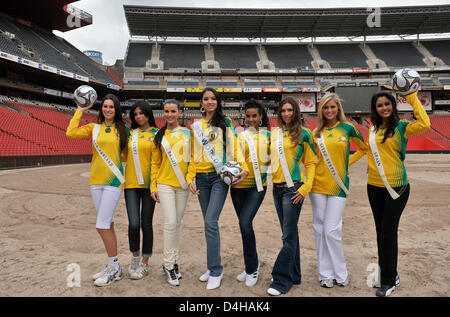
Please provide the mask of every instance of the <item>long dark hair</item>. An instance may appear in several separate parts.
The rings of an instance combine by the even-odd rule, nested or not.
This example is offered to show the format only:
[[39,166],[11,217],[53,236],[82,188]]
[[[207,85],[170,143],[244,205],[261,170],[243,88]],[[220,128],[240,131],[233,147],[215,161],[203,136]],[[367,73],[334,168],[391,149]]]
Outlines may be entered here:
[[259,101],[252,99],[251,100],[244,104],[244,110],[246,113],[247,109],[258,109],[258,113],[262,116],[261,121],[261,127],[266,127],[269,131],[270,129],[270,125],[268,116],[266,110]]
[[[162,140],[165,134],[165,132],[167,128],[167,121],[166,124],[159,130],[155,136],[154,141],[155,145],[159,148],[160,148]],[[166,104],[176,104],[179,111],[181,109],[181,105],[177,100],[173,99],[167,99],[169,100],[165,100],[163,104],[163,108]]]
[[114,104],[115,112],[114,122],[119,133],[120,141],[120,146],[121,152],[127,144],[128,140],[125,124],[122,114],[122,110],[119,99],[115,95],[111,94],[108,94],[102,99],[98,117],[97,118],[97,123],[102,124],[105,120],[102,110],[103,106],[105,100],[112,100]]
[[138,128],[139,126],[135,118],[135,114],[134,112],[136,108],[140,108],[143,114],[147,117],[149,121],[149,125],[152,127],[156,127],[156,125],[152,109],[150,105],[145,101],[144,100],[140,100],[136,102],[135,102],[131,109],[129,114],[131,122],[131,128],[134,129]]
[[[212,127],[213,126],[218,127],[223,130],[223,143],[225,147],[226,141],[226,129],[227,127],[224,114],[223,111],[221,100],[219,93],[213,88],[209,87],[206,87],[202,92],[200,98],[200,103],[202,107],[202,102],[204,94],[209,91],[213,93],[216,99],[217,103],[217,107],[214,114],[211,119],[210,122]],[[205,113],[202,113],[202,116],[205,116]]]
[[395,128],[398,124],[400,120],[397,109],[397,105],[396,98],[389,92],[383,91],[376,93],[372,96],[371,103],[371,120],[377,131],[381,127],[383,123],[382,119],[377,112],[376,105],[378,98],[385,97],[392,103],[393,110],[388,122],[382,143],[384,143],[387,138],[394,136],[395,132]]
[[[293,143],[299,143],[302,136],[302,124],[300,108],[298,102],[292,97],[287,97],[280,101],[277,111],[278,119],[278,123],[281,129],[285,126],[289,130],[289,134]],[[293,117],[290,123],[286,125],[286,124],[282,118],[281,114],[282,108],[287,103],[291,104],[293,108]]]

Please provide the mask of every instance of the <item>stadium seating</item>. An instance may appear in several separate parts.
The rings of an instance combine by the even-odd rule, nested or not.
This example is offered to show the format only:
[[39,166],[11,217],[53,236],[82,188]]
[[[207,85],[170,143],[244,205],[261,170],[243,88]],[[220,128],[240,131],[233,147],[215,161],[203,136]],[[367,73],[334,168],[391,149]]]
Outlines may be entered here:
[[256,64],[259,59],[255,46],[251,45],[212,45],[214,50],[214,54],[215,60],[219,62],[221,69],[241,69],[239,68],[255,69],[257,68]]
[[388,66],[393,67],[403,67],[408,66],[412,67],[417,66],[426,66],[423,61],[423,57],[417,49],[413,46],[411,42],[394,42],[390,43],[373,43],[367,44],[372,50],[376,57],[384,61]]
[[435,115],[430,117],[430,118],[433,130],[434,129],[442,135],[449,139],[450,139],[450,116],[447,116]]
[[127,54],[126,54],[124,63],[125,67],[145,67],[147,61],[151,59],[152,47],[153,45],[150,43],[136,43],[130,42],[128,48]]
[[164,63],[164,69],[179,68],[186,69],[201,69],[201,62],[205,60],[204,45],[174,44],[162,44],[160,52],[160,58]]
[[[0,45],[2,49],[11,54],[23,57],[34,61],[43,63],[52,66],[106,83],[114,83],[111,77],[103,70],[91,59],[63,39],[58,38],[52,33],[38,29],[34,29],[14,21],[5,17],[0,17],[0,30],[14,34],[16,43],[10,40],[4,34],[0,36]],[[24,53],[19,47],[21,44],[31,55]]]
[[316,48],[319,50],[320,56],[330,64],[332,68],[364,68],[368,67],[366,60],[367,58],[357,44],[316,44]]
[[431,54],[436,57],[440,58],[445,64],[450,65],[450,40],[442,40],[438,41],[422,41],[421,44],[428,49]]
[[306,45],[264,45],[269,60],[273,62],[276,68],[281,69],[290,69],[299,68],[312,67],[312,57],[309,52]]

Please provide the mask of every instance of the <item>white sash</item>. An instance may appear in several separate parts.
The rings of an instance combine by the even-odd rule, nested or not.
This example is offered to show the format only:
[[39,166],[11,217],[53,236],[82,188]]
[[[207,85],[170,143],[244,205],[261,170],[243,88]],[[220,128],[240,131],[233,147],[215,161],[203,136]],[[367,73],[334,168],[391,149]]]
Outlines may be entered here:
[[100,124],[95,124],[93,131],[93,144],[98,153],[103,160],[113,173],[119,180],[122,185],[125,181],[124,177],[117,166],[114,163],[103,151],[99,146],[96,141],[97,138],[99,134],[101,126]]
[[286,159],[284,152],[283,143],[283,129],[279,127],[278,131],[277,148],[279,156],[279,158],[282,169],[286,183],[289,188],[294,186],[288,167]]
[[394,200],[400,197],[395,191],[389,184],[387,180],[378,150],[376,143],[376,139],[375,126],[372,126],[369,136],[369,142],[374,159],[376,165],[381,178],[386,188],[390,195]]
[[180,184],[183,189],[187,189],[188,188],[185,177],[184,176],[179,166],[175,156],[170,145],[167,140],[165,136],[162,139],[161,144],[163,147],[166,153],[170,163],[177,178]]
[[341,189],[345,192],[346,195],[349,195],[349,192],[336,170],[327,150],[324,139],[323,138],[323,132],[321,132],[320,136],[317,140],[318,145],[319,149],[330,172],[332,176]]
[[134,164],[138,182],[139,185],[143,185],[144,183],[140,162],[138,147],[138,140],[139,128],[133,130],[132,141],[132,152]]
[[244,130],[243,135],[246,140],[249,147],[250,157],[250,158],[252,162],[255,179],[257,187],[257,191],[259,192],[263,191],[262,179],[261,176],[258,159],[256,150],[255,145],[252,138],[248,132]]
[[198,141],[201,143],[206,154],[212,162],[215,167],[217,173],[221,172],[222,166],[222,161],[218,159],[215,153],[213,148],[209,142],[207,138],[203,132],[201,125],[202,121],[200,120],[191,125],[193,126],[192,127],[195,133],[194,133]]

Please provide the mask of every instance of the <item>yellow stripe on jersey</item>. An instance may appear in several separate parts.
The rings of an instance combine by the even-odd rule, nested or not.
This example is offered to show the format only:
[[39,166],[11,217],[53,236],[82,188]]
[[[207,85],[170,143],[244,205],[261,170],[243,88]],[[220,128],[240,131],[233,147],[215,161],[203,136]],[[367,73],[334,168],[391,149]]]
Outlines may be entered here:
[[[359,149],[366,151],[368,148],[364,142],[364,138],[356,127],[349,122],[337,122],[332,128],[323,128],[323,136],[326,148],[336,170],[347,189],[349,188],[348,167],[350,148],[350,142],[355,143]],[[314,181],[310,192],[342,197],[346,197],[345,193],[336,182],[332,176],[324,160],[317,143],[317,138],[314,138],[315,150],[318,157],[318,162],[316,166]],[[312,134],[315,136],[315,129]]]
[[[386,129],[380,128],[376,133],[376,142],[388,183],[392,187],[398,187],[408,184],[408,180],[404,163],[408,138],[413,135],[421,133],[427,130],[431,127],[430,119],[417,96],[416,92],[405,97],[409,104],[412,105],[414,114],[417,121],[401,120],[395,129],[395,135],[392,137],[388,137],[384,143],[382,143]],[[377,169],[370,146],[367,139],[366,144],[368,147],[367,153],[368,175],[368,184],[379,187],[385,187]],[[350,164],[352,164],[366,153],[360,149],[350,157]]]
[[[97,140],[99,146],[118,168],[123,175],[123,167],[121,161],[120,138],[115,125],[107,126],[102,122],[100,131]],[[105,185],[123,188],[123,186],[98,153],[94,147],[92,148],[93,154],[90,169],[89,185]],[[66,132],[66,136],[73,139],[92,138],[92,133],[95,125],[93,122],[79,127],[80,120],[82,116],[82,111],[77,110],[70,122]],[[105,131],[111,131],[108,133]]]
[[[185,177],[188,184],[192,183],[193,175],[193,170],[189,168],[191,137],[191,130],[181,127],[179,127],[173,130],[166,130],[164,135],[172,149],[172,151],[176,159],[182,173]],[[151,168],[152,172],[151,183],[151,192],[157,192],[157,184],[162,184],[171,186],[181,188],[180,184],[166,153],[163,146],[153,146],[152,151],[152,155]]]
[[[249,129],[248,132],[252,138],[257,152],[259,168],[261,173],[262,182],[263,186],[267,186],[267,174],[270,164],[270,131],[263,129],[256,131],[252,129]],[[255,174],[254,175],[253,165],[250,157],[250,153],[248,144],[243,134],[241,132],[238,137],[238,147],[239,151],[237,155],[237,162],[241,164],[242,166],[246,165],[248,169],[249,174],[242,183],[233,187],[238,188],[245,188],[256,187]]]
[[[315,152],[312,134],[310,130],[302,126],[302,138],[298,144],[293,143],[287,129],[283,129],[283,146],[284,152],[290,173],[293,181],[304,182],[304,183],[298,190],[304,197],[310,192],[315,172],[315,167],[317,162],[317,158]],[[272,179],[273,183],[284,183],[286,182],[280,162],[277,148],[278,128],[274,128],[271,133],[271,157]],[[305,167],[306,182],[299,165],[302,161]]]
[[150,182],[151,158],[152,148],[154,144],[153,140],[158,130],[156,127],[151,127],[143,132],[140,128],[138,131],[138,148],[140,164],[143,177],[144,181],[144,185],[139,185],[136,173],[133,154],[132,147],[132,137],[134,130],[132,130],[128,142],[127,146],[125,176],[125,188],[150,188]]

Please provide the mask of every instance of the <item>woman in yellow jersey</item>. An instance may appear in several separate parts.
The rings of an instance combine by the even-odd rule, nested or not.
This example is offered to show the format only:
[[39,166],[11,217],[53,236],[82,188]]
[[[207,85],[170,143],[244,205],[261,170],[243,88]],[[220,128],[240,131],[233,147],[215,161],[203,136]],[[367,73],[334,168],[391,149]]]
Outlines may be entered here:
[[164,244],[163,251],[163,269],[166,275],[166,279],[169,284],[177,287],[182,276],[179,270],[179,247],[181,235],[181,230],[182,220],[189,195],[188,182],[192,182],[193,175],[188,174],[188,169],[190,158],[190,130],[180,126],[178,122],[178,119],[182,112],[180,103],[176,100],[170,99],[164,102],[163,107],[163,113],[166,124],[156,135],[152,152],[152,162],[151,195],[154,200],[160,204],[164,216],[163,239]]
[[265,196],[267,187],[267,172],[270,161],[270,129],[268,117],[266,111],[260,102],[252,100],[245,104],[244,108],[245,112],[245,122],[248,128],[243,132],[239,134],[238,140],[239,150],[243,157],[238,158],[238,162],[245,162],[249,169],[249,174],[241,184],[232,186],[230,192],[234,207],[239,220],[239,225],[242,238],[244,261],[245,267],[244,271],[237,276],[238,281],[243,282],[248,286],[252,287],[256,284],[259,274],[259,264],[255,236],[253,228],[253,220]]
[[123,275],[117,256],[117,240],[115,232],[113,215],[121,195],[124,180],[121,159],[121,153],[126,147],[128,136],[128,131],[123,121],[120,103],[116,95],[108,94],[102,99],[97,123],[91,123],[79,127],[80,120],[84,111],[88,110],[92,105],[85,107],[79,106],[70,122],[66,132],[67,137],[76,139],[92,137],[93,145],[93,155],[91,163],[89,184],[94,204],[98,215],[96,225],[97,230],[102,239],[109,258],[108,263],[103,270],[93,276],[95,286],[105,286],[122,279]]
[[[232,120],[223,114],[220,96],[213,88],[205,88],[201,94],[201,110],[203,118],[191,125],[191,159],[190,166],[195,176],[195,183],[191,182],[189,186],[192,193],[198,196],[204,220],[207,252],[207,264],[208,270],[200,277],[200,281],[207,282],[207,290],[219,288],[223,275],[223,268],[221,264],[220,249],[220,240],[218,220],[228,193],[228,185],[218,178],[218,173],[225,162],[235,154],[235,146],[237,149],[237,135]],[[244,169],[238,176],[238,182],[243,182],[249,171]]]
[[[312,134],[310,130],[302,126],[301,122],[299,105],[293,97],[287,97],[280,102],[278,109],[278,120],[279,128],[273,129],[271,133],[271,160],[274,202],[281,227],[283,245],[276,259],[272,272],[273,280],[267,292],[271,295],[276,296],[289,291],[293,284],[301,284],[300,251],[298,232],[298,222],[304,198],[310,191],[314,177],[317,158],[315,154]],[[300,169],[300,161],[305,165],[306,180]]]
[[338,95],[333,93],[327,93],[321,100],[318,107],[318,126],[313,132],[314,136],[315,150],[318,157],[313,184],[310,195],[313,212],[313,224],[318,262],[318,269],[320,286],[330,288],[335,284],[345,287],[348,283],[348,274],[342,246],[342,219],[349,187],[348,166],[350,147],[350,142],[354,143],[362,150],[367,150],[363,137],[356,127],[346,120],[341,101]]
[[[376,296],[388,296],[400,285],[400,281],[397,270],[398,248],[398,227],[401,215],[406,205],[410,191],[410,187],[404,164],[407,143],[410,136],[423,132],[429,129],[431,125],[430,120],[426,112],[417,96],[417,92],[405,96],[406,100],[412,107],[416,121],[400,120],[398,115],[396,98],[388,92],[380,92],[372,96],[371,103],[371,120],[373,125],[368,138],[367,162],[368,166],[368,181],[367,190],[376,228],[377,236],[379,271],[379,280],[374,283],[373,287],[377,288]],[[349,161],[353,162],[363,155],[365,151],[357,151]]]
[[[126,156],[125,183],[125,188],[124,193],[128,218],[129,222],[128,229],[129,248],[132,254],[132,256],[129,267],[129,275],[131,279],[140,279],[148,274],[148,262],[153,250],[153,218],[155,203],[150,194],[150,174],[151,156],[153,144],[153,140],[157,131],[156,125],[151,107],[147,102],[142,100],[135,103],[130,110],[131,129],[132,129],[128,143]],[[142,228],[142,255],[140,245],[140,234]]]

